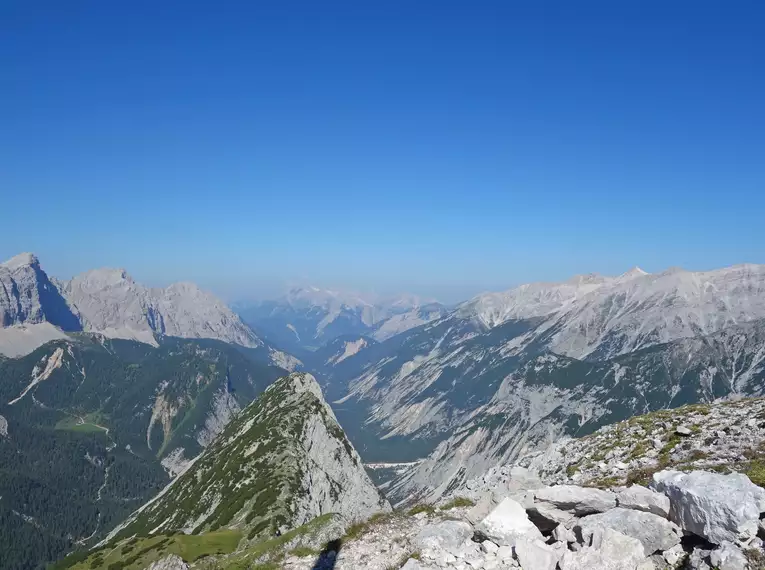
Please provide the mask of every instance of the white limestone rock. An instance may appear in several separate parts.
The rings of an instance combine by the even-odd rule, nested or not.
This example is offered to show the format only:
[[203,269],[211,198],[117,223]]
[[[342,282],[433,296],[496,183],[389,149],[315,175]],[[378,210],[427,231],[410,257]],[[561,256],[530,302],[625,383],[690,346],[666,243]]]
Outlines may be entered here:
[[753,484],[745,475],[737,473],[725,475],[699,471],[688,473],[667,470],[654,474],[652,485],[654,489],[668,496],[671,502],[670,519],[686,531],[691,532],[708,540],[714,544],[721,544],[726,541],[747,540],[755,536],[757,532],[762,503],[765,499],[765,490]]
[[713,567],[719,570],[747,570],[749,567],[746,557],[739,547],[728,541],[724,541],[719,548],[710,553],[710,562]]
[[514,546],[519,538],[534,539],[544,539],[537,527],[532,523],[523,507],[517,502],[509,498],[504,498],[481,522],[477,528],[491,540],[501,546]]
[[552,532],[554,540],[567,543],[576,542],[577,539],[575,533],[564,525],[559,523]]
[[685,558],[686,554],[683,549],[681,545],[678,544],[667,550],[662,553],[662,555],[667,564],[673,567],[684,558]]
[[645,512],[621,508],[615,508],[606,512],[585,517],[580,520],[575,530],[580,533],[586,544],[598,528],[609,528],[640,541],[644,548],[644,555],[648,556],[656,552],[667,550],[680,543],[680,529],[675,524],[660,516]]
[[563,553],[556,550],[549,546],[539,539],[531,540],[525,538],[521,538],[517,540],[514,548],[516,556],[523,570],[555,570],[556,567]]
[[670,502],[666,496],[639,485],[633,485],[622,490],[617,493],[617,503],[619,507],[652,513],[652,514],[666,518],[669,516]]
[[569,551],[564,554],[560,562],[560,570],[637,570],[638,566],[646,561],[643,546],[638,540],[627,536],[608,528],[597,529],[593,537],[593,542],[591,546],[587,546],[578,551]]

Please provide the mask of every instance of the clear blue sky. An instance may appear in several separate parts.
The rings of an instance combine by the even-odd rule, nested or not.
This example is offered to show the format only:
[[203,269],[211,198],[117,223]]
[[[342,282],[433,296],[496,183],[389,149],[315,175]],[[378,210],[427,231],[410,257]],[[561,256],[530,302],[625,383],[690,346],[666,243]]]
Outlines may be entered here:
[[528,280],[557,279],[584,272],[619,273],[637,264],[652,272],[676,265],[698,270],[747,261],[765,264],[765,3],[729,1],[516,2],[512,1],[244,1],[240,2],[4,0],[0,5],[0,258],[32,249],[51,273],[63,277],[96,266],[123,266],[142,281],[155,284],[192,279],[229,297],[271,294],[282,282],[297,281],[386,292],[407,290],[451,299]]

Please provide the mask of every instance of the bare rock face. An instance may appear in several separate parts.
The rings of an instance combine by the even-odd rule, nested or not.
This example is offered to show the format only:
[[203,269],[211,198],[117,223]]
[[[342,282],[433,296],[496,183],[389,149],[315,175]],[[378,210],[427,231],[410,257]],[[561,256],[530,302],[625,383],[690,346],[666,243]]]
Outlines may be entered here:
[[8,423],[5,417],[4,417],[0,415],[0,437],[7,438],[8,436]]
[[148,343],[154,334],[189,338],[213,338],[249,347],[261,347],[262,343],[228,306],[214,296],[189,283],[176,283],[164,289],[148,288],[134,281],[123,269],[98,269],[81,274],[63,285],[63,291],[70,304],[77,307],[85,329],[116,338],[132,338]]
[[57,286],[52,282],[41,268],[37,257],[29,253],[24,253],[0,264],[0,327],[7,327],[15,325],[30,325],[48,322],[66,331],[79,331],[81,327],[76,314],[61,294]]
[[[66,282],[49,279],[34,254],[24,253],[0,264],[0,353],[12,357],[22,356],[51,340],[66,338],[66,332],[82,331],[102,334],[106,337],[128,339],[155,345],[157,336],[214,339],[251,348],[264,347],[263,341],[220,299],[190,283],[177,283],[164,288],[148,288],[136,282],[122,269],[99,269],[86,272]],[[293,371],[302,364],[292,356],[268,347],[268,355],[271,363]]]

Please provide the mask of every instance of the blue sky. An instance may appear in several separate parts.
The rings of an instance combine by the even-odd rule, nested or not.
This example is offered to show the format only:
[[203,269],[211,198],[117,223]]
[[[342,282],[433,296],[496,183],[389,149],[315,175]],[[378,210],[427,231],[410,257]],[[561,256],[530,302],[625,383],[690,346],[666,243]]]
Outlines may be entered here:
[[0,9],[0,258],[35,250],[50,273],[64,277],[95,266],[121,266],[149,284],[192,279],[230,298],[272,294],[284,284],[302,282],[383,292],[408,290],[449,300],[530,280],[559,279],[583,272],[620,273],[635,264],[654,272],[676,264],[694,270],[765,259],[765,9],[762,2],[676,1],[574,2],[417,2],[398,0],[359,2],[36,1],[5,0]]

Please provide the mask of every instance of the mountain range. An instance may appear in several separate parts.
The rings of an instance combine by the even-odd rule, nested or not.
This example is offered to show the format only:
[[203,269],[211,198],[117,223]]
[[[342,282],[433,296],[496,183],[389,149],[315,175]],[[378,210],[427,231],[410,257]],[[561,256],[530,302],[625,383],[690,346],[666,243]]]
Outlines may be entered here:
[[562,283],[538,283],[480,296],[462,304],[446,316],[361,351],[331,370],[328,384],[334,387],[337,414],[366,460],[384,461],[425,459],[387,490],[397,499],[419,495],[433,499],[500,461],[507,461],[531,447],[544,445],[564,434],[584,434],[608,422],[657,409],[695,402],[763,393],[765,266],[744,265],[707,272],[692,272],[675,269],[652,275],[636,269],[614,278],[591,275],[577,277]]
[[268,354],[273,364],[292,370],[300,364],[296,359],[267,345],[222,300],[190,283],[177,283],[164,288],[148,288],[136,282],[122,269],[93,269],[64,282],[48,278],[35,254],[24,253],[0,264],[0,354],[19,356],[26,354],[48,341],[65,337],[71,332],[96,333],[105,337],[127,339],[157,345],[157,338],[164,336],[215,339],[245,347],[259,349]]
[[434,300],[425,300],[413,295],[404,295],[387,299],[322,289],[312,286],[292,289],[280,298],[252,304],[240,303],[234,306],[244,320],[267,339],[290,353],[303,356],[341,336],[364,336],[380,341],[444,316],[448,312],[446,307]]
[[[0,563],[13,570],[37,570],[69,549],[90,547],[110,534],[124,549],[131,533],[162,532],[170,543],[174,532],[231,533],[253,543],[341,509],[346,522],[387,507],[364,473],[361,462],[375,463],[375,479],[394,504],[437,501],[500,465],[538,451],[567,436],[584,437],[603,426],[654,410],[765,394],[765,266],[742,265],[700,273],[675,268],[655,274],[635,268],[619,276],[580,275],[563,282],[525,284],[503,292],[483,294],[452,307],[410,296],[382,299],[310,287],[292,290],[279,299],[232,307],[187,282],[154,289],[135,282],[124,270],[97,269],[65,281],[49,278],[34,255],[24,253],[0,265],[0,460],[0,550],[11,554]],[[353,499],[343,500],[343,489],[352,489]]]

